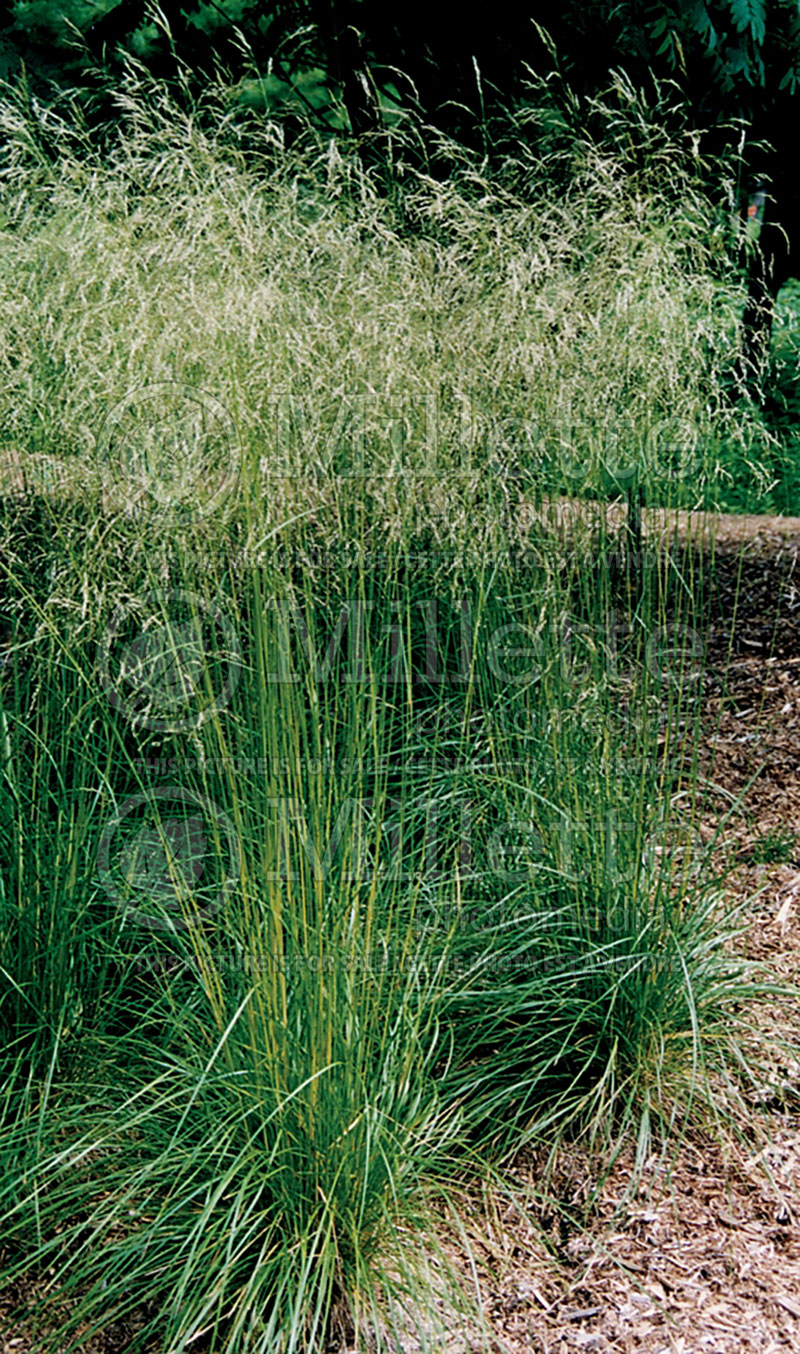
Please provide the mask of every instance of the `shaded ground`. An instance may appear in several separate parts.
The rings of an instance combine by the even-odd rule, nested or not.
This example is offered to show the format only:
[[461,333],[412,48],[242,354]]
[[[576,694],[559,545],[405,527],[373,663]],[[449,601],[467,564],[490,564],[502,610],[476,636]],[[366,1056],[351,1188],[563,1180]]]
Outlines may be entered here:
[[[648,1161],[638,1193],[626,1202],[633,1158],[622,1155],[603,1183],[589,1229],[571,1228],[543,1213],[535,1195],[542,1165],[534,1159],[519,1161],[509,1191],[461,1201],[458,1217],[472,1248],[488,1330],[495,1348],[513,1354],[563,1354],[572,1350],[620,1351],[628,1354],[731,1354],[800,1349],[800,1065],[776,1043],[770,1086],[754,1094],[754,1123],[746,1143],[723,1148],[695,1137],[681,1145],[673,1161]],[[743,902],[747,954],[767,962],[781,979],[795,983],[800,955],[800,518],[728,518],[716,520],[714,581],[710,601],[699,771],[704,794],[701,830],[707,840],[719,833],[720,863],[731,869],[726,885],[731,902]],[[553,1182],[566,1212],[579,1210],[595,1186],[596,1162],[574,1151],[559,1162]],[[759,1011],[762,1030],[800,1031],[800,1014],[792,1003]],[[84,1354],[114,1354],[127,1348],[130,1327],[83,1344]],[[33,1347],[27,1331],[17,1330],[0,1341],[0,1354],[25,1354]],[[453,1353],[479,1348],[478,1334],[451,1322]],[[667,541],[674,529],[655,513],[647,516],[647,539]],[[679,535],[706,531],[709,519],[681,517]],[[467,1279],[463,1244],[452,1241],[445,1247]],[[419,1346],[410,1336],[407,1351]]]
[[[518,1201],[497,1198],[493,1212],[482,1211],[467,1222],[470,1244],[478,1261],[484,1308],[498,1350],[551,1354],[567,1350],[640,1351],[644,1354],[736,1354],[740,1351],[790,1350],[800,1348],[800,1241],[798,1235],[800,1140],[796,1118],[785,1112],[770,1118],[771,1142],[765,1153],[726,1159],[712,1141],[685,1143],[673,1164],[651,1163],[636,1199],[620,1208],[620,1199],[629,1184],[630,1160],[620,1160],[605,1183],[593,1225],[558,1244],[555,1256],[544,1248],[529,1201],[535,1186],[535,1166],[518,1167]],[[592,1175],[589,1161],[573,1158],[563,1166],[564,1200],[579,1204]],[[477,1340],[454,1340],[452,1349],[478,1349]],[[773,1184],[764,1177],[762,1161],[771,1167]]]

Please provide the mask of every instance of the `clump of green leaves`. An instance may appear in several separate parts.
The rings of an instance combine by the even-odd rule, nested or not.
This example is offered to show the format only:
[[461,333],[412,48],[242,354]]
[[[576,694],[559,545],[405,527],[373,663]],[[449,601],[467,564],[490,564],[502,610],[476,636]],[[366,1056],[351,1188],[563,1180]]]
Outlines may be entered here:
[[774,827],[759,834],[747,850],[747,859],[754,864],[789,863],[794,857],[797,846],[797,833],[789,828]]

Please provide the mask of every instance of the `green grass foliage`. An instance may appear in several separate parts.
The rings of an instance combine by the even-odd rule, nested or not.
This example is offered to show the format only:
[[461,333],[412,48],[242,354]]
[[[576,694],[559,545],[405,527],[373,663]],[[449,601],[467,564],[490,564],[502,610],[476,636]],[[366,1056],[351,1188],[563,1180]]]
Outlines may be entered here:
[[[736,279],[720,287],[720,249],[691,157],[666,137],[638,164],[576,139],[553,192],[534,143],[520,142],[506,173],[493,175],[459,146],[438,144],[447,177],[405,166],[396,141],[391,193],[373,179],[351,147],[310,135],[288,148],[268,119],[233,117],[221,87],[191,111],[130,66],[119,89],[119,119],[98,148],[78,122],[4,93],[0,158],[0,440],[9,487],[2,500],[0,726],[1,1259],[6,1282],[48,1274],[24,1320],[59,1350],[125,1323],[130,1350],[321,1351],[334,1336],[384,1349],[412,1327],[421,1346],[440,1347],[446,1331],[424,1265],[437,1231],[430,1198],[480,1159],[503,1163],[523,1144],[586,1136],[602,1154],[633,1138],[641,1165],[657,1142],[742,1102],[744,1011],[761,981],[734,952],[736,927],[695,824],[699,784],[692,757],[702,688],[702,568],[677,556],[637,551],[633,533],[613,534],[602,509],[608,498],[691,506],[711,500],[726,469],[717,448],[756,445],[762,424],[724,393],[735,341]],[[614,113],[638,136],[642,109],[630,93]]]

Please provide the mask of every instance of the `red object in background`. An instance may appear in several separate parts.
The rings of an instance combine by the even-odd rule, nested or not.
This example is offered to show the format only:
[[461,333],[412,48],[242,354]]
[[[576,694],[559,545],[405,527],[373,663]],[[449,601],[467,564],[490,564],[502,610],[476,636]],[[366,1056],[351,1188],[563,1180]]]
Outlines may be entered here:
[[766,199],[766,195],[764,190],[759,188],[750,197],[747,209],[747,217],[749,221],[755,221],[759,223],[763,221],[764,210]]

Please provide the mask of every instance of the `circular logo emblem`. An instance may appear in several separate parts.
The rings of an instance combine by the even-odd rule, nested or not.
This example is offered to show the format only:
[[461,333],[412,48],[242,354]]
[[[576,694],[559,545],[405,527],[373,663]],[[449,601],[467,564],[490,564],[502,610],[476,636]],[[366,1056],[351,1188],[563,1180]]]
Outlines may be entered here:
[[236,631],[225,613],[198,594],[177,590],[148,592],[141,601],[119,606],[113,613],[98,651],[98,673],[110,700],[136,727],[171,733],[193,731],[228,704],[241,676],[241,651]]
[[99,844],[97,861],[101,882],[108,896],[125,911],[125,916],[153,929],[176,932],[213,917],[231,891],[237,872],[238,846],[233,824],[212,801],[179,786],[163,786],[129,797],[106,825]]
[[239,473],[238,443],[234,421],[219,400],[205,392],[178,382],[158,382],[133,391],[110,410],[101,426],[97,451],[101,475],[111,502],[123,509],[143,508],[180,511],[193,517],[203,517],[215,512],[235,489]]

